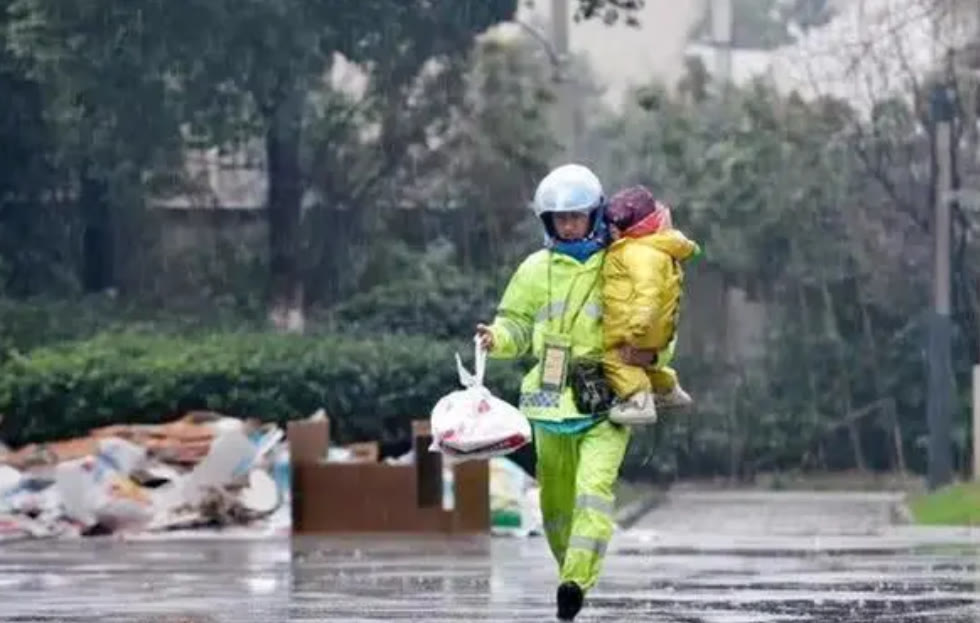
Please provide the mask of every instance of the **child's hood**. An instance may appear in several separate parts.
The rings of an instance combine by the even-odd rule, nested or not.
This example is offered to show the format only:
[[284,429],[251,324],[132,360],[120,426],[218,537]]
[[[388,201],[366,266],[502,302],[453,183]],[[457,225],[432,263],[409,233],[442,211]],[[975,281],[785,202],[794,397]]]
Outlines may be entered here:
[[623,240],[629,239],[637,243],[648,245],[666,253],[678,261],[684,261],[700,254],[700,247],[682,232],[672,227],[670,211],[666,206],[661,206],[657,211],[642,220],[625,232]]
[[676,260],[684,261],[700,255],[700,248],[698,244],[689,238],[681,231],[674,229],[670,229],[632,239],[636,243],[648,245],[666,253]]

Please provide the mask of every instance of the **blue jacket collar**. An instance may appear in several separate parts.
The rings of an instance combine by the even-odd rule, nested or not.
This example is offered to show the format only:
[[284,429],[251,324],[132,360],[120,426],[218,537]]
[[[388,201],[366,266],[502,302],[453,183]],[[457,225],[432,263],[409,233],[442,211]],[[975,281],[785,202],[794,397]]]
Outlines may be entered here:
[[566,255],[582,263],[586,262],[590,257],[604,248],[605,244],[603,240],[595,238],[589,238],[585,239],[572,241],[554,241],[549,247],[556,252]]

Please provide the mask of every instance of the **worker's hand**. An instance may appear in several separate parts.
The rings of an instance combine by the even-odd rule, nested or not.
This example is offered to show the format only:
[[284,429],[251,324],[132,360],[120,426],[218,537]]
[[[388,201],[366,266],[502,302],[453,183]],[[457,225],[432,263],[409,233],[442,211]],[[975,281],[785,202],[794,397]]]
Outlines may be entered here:
[[494,337],[488,326],[483,324],[478,324],[476,327],[476,337],[481,347],[487,352],[491,352],[494,347]]
[[629,365],[640,367],[649,367],[655,363],[657,358],[657,351],[652,349],[641,349],[628,345],[619,346],[619,355],[623,362]]

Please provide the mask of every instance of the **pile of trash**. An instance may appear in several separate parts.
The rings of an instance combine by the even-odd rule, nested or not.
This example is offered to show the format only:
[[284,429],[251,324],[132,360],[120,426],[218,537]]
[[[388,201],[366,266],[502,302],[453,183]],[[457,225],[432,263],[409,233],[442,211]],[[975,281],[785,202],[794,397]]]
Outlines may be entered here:
[[281,428],[207,412],[192,412],[176,421],[160,425],[118,425],[94,430],[85,438],[27,446],[16,451],[0,452],[0,541],[11,539],[116,534],[149,534],[210,527],[248,526],[269,533],[288,533],[290,528],[289,479],[289,454]]
[[[85,437],[44,444],[32,444],[11,452],[0,445],[0,543],[16,539],[118,535],[128,538],[161,538],[220,530],[222,534],[248,537],[288,535],[291,530],[290,455],[284,431],[274,425],[207,412],[192,412],[174,421],[157,425],[118,425],[93,430]],[[489,491],[492,534],[525,537],[542,534],[537,482],[510,459],[498,457],[489,460]],[[378,443],[361,443],[342,447],[331,445],[322,460],[329,463],[379,463]],[[453,469],[443,466],[444,506],[453,508]],[[379,462],[394,465],[414,463],[414,451],[383,459]],[[313,419],[326,417],[319,410]]]

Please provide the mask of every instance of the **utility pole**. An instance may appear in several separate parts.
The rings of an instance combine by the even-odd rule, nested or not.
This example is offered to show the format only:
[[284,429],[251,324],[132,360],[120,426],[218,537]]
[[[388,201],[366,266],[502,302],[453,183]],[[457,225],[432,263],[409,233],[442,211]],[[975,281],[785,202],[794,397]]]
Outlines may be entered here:
[[732,80],[732,49],[734,37],[734,20],[732,4],[732,0],[712,0],[710,11],[712,35],[712,41],[715,51],[716,76],[719,82],[726,84]]
[[931,114],[935,135],[934,155],[936,167],[935,192],[933,308],[929,321],[927,419],[929,432],[928,483],[931,491],[952,481],[951,441],[952,375],[951,350],[951,258],[950,251],[953,178],[953,125],[956,107],[954,98],[952,53],[949,53],[946,80],[933,88],[930,99]]
[[558,73],[560,80],[558,87],[558,99],[556,108],[558,117],[558,131],[561,141],[565,148],[563,160],[568,161],[577,153],[577,130],[576,123],[578,103],[571,71],[569,53],[569,0],[552,0],[551,5],[552,31],[552,42],[559,64]]

